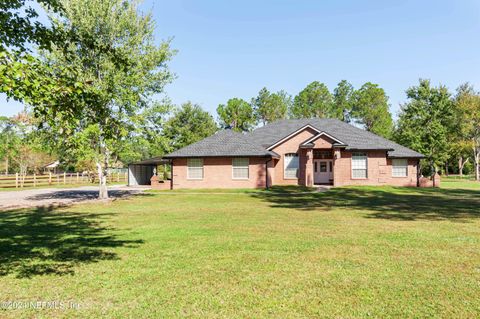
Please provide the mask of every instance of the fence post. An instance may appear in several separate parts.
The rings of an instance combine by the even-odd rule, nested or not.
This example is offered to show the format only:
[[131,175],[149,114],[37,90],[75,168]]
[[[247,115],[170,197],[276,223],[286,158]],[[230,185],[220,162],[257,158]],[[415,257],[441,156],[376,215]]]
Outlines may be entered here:
[[76,176],[77,185],[79,182],[79,174],[77,171]]
[[33,184],[35,188],[36,186],[36,173],[34,173],[33,176]]
[[51,185],[52,181],[52,174],[53,173],[49,172],[49,183],[48,181],[49,185]]
[[15,183],[16,188],[18,188],[18,181],[19,183],[18,178],[18,173],[15,174],[16,178]]
[[66,184],[66,172],[64,172],[63,175],[63,184]]

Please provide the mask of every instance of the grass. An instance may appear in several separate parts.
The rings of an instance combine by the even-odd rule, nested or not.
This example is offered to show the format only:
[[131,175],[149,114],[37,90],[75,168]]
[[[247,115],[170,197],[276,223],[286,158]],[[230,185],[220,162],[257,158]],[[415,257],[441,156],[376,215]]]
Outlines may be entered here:
[[478,182],[474,181],[472,176],[465,176],[461,178],[458,176],[442,176],[441,182],[442,188],[453,189],[461,188],[466,189],[476,189],[480,190],[480,182]]
[[59,209],[46,208],[0,212],[0,301],[60,301],[78,304],[79,309],[9,309],[0,311],[0,317],[12,318],[51,317],[88,318],[110,317],[115,318],[193,317],[204,318],[247,317],[293,318],[318,317],[339,318],[440,317],[451,318],[480,317],[480,191],[472,189],[429,189],[378,187],[335,188],[325,193],[308,192],[304,189],[288,187],[262,191],[198,191],[151,192],[128,200],[80,205]]

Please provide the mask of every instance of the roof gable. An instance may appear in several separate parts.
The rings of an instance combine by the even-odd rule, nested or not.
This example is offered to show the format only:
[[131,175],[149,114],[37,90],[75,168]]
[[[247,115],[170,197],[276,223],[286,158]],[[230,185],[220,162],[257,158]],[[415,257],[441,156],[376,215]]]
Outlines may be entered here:
[[271,150],[275,148],[277,146],[283,143],[288,140],[294,136],[307,129],[310,129],[315,131],[319,133],[321,133],[321,131],[314,127],[309,124],[306,125],[298,129],[286,136],[282,138],[273,144],[267,147],[267,150]]
[[323,131],[318,134],[312,137],[301,144],[303,146],[308,145],[306,144],[312,143],[319,139],[320,137],[325,136],[332,140],[333,141],[337,143],[335,144],[340,146],[344,146],[348,145],[335,137]]

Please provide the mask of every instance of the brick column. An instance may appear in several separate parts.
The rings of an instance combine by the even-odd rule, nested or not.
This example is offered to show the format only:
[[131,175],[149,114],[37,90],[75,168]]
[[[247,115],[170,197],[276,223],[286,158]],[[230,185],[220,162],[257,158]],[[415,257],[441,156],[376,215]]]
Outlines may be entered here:
[[307,149],[306,152],[306,161],[305,166],[306,164],[305,171],[305,186],[310,187],[312,187],[314,182],[313,177],[313,149]]
[[333,168],[334,172],[333,176],[334,180],[332,185],[337,186],[341,185],[340,174],[339,170],[341,169],[339,163],[336,162],[341,159],[341,150],[337,148],[334,148],[334,153]]

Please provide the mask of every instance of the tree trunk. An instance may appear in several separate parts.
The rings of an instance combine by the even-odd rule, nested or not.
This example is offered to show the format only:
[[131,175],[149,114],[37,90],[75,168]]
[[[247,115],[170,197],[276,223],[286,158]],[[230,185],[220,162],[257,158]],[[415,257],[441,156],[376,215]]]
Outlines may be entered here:
[[475,175],[475,179],[476,181],[480,181],[480,144],[479,146],[477,140],[473,139],[473,155]]
[[463,175],[463,158],[461,155],[458,160],[459,176],[462,177]]
[[103,161],[103,167],[102,165],[102,161],[99,160],[96,164],[97,166],[97,170],[99,178],[99,199],[108,199],[107,176],[108,172],[109,156],[109,152],[105,141],[102,135],[100,135],[100,147],[99,152],[100,157]]
[[445,164],[445,175],[448,176],[449,176],[448,163],[447,161]]
[[105,172],[105,171],[102,167],[101,163],[97,163],[97,169],[99,180],[99,199],[108,199],[108,194],[107,183],[107,178]]
[[480,181],[480,150],[478,149],[476,149],[475,160],[475,179],[476,181]]
[[435,178],[437,170],[434,164],[432,163],[431,162],[432,178],[432,183],[433,187],[436,187],[436,182]]
[[464,162],[463,157],[464,156],[460,156],[458,166],[459,164],[459,173],[460,177],[463,177],[463,171],[464,167],[469,160],[471,158],[467,158]]
[[5,158],[5,175],[8,175],[9,169],[9,158],[8,154]]

